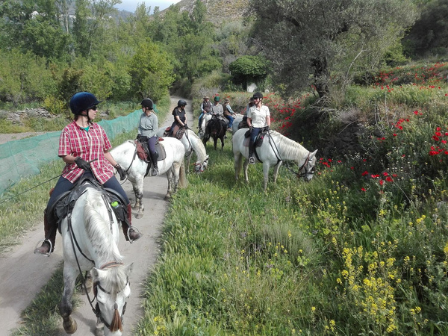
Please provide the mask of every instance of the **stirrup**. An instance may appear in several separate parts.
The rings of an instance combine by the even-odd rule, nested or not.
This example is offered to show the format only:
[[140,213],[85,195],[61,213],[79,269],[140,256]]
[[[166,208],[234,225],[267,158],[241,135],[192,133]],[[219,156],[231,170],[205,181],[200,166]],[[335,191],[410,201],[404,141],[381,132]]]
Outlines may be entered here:
[[[140,231],[136,228],[132,226],[129,226],[127,232],[127,236],[128,240],[132,245],[132,243],[140,238],[141,238],[142,235]],[[139,234],[139,237],[137,239],[133,240],[130,238],[130,234],[129,234],[131,230],[131,229],[138,234]]]
[[255,159],[252,155],[250,158],[249,156],[249,163],[251,164],[255,164]]
[[[53,246],[50,240],[49,239],[39,240],[34,250],[34,254],[39,254],[45,256],[50,257],[51,254],[53,250]],[[48,243],[50,247],[48,252],[46,253],[41,253],[37,250],[46,242]]]

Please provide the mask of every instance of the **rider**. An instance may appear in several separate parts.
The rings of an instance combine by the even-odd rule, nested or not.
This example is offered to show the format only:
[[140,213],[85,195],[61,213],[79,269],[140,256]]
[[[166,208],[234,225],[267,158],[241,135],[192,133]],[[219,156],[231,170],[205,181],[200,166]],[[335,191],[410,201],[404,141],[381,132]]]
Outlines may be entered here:
[[174,121],[171,127],[170,134],[172,136],[177,133],[178,129],[181,127],[187,127],[186,120],[186,116],[185,107],[188,103],[186,101],[182,99],[178,101],[177,107],[173,110],[172,114],[174,117]]
[[154,111],[153,106],[153,102],[150,98],[146,98],[142,100],[141,104],[143,112],[140,118],[138,129],[138,136],[143,136],[147,138],[148,146],[150,153],[151,159],[153,166],[151,176],[155,176],[158,175],[158,167],[157,163],[158,155],[155,148],[158,137],[157,135],[158,125],[158,118]]
[[251,133],[250,137],[249,152],[249,163],[255,163],[254,150],[255,140],[260,132],[264,129],[269,131],[270,125],[270,112],[267,106],[262,104],[263,96],[261,92],[256,92],[253,96],[254,102],[254,106],[251,107],[247,113],[247,122]]
[[229,120],[228,129],[231,130],[235,118],[234,117],[235,113],[232,109],[230,105],[230,100],[227,98],[226,98],[223,106],[224,108],[224,114],[225,118]]
[[212,116],[222,117],[223,115],[223,108],[222,104],[219,103],[220,99],[220,97],[219,96],[215,96],[214,99],[214,103],[211,108],[211,112],[210,112]]
[[201,128],[202,119],[205,114],[209,114],[211,112],[212,104],[210,101],[208,96],[204,96],[203,99],[203,101],[200,108],[201,109],[201,113],[199,117],[198,123],[198,127],[199,131],[203,130]]
[[[77,92],[70,100],[70,107],[75,119],[63,129],[60,136],[58,155],[66,164],[58,181],[51,195],[44,213],[44,225],[45,239],[41,246],[35,249],[34,253],[46,255],[54,250],[57,227],[52,209],[55,203],[63,193],[72,189],[79,178],[84,175],[94,176],[105,188],[109,188],[118,192],[126,202],[127,208],[129,225],[131,225],[131,207],[127,195],[114,175],[113,166],[117,169],[121,180],[126,179],[126,174],[108,151],[112,147],[103,128],[98,124],[93,122],[97,113],[97,105],[101,102],[90,92]],[[142,235],[124,222],[121,224],[127,241],[129,235],[131,241],[139,239]]]

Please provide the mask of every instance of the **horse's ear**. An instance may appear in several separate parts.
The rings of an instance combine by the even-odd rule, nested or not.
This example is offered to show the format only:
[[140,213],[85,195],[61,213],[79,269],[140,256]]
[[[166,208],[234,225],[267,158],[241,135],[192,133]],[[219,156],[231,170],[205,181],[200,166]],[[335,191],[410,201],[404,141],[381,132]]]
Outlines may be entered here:
[[102,270],[99,269],[94,267],[91,271],[94,282],[101,280],[105,275],[106,273],[106,271]]
[[317,151],[317,148],[315,151],[310,154],[310,159],[311,159],[316,155]]
[[133,263],[129,264],[131,265],[126,266],[125,270],[125,274],[128,276],[130,275],[133,269]]

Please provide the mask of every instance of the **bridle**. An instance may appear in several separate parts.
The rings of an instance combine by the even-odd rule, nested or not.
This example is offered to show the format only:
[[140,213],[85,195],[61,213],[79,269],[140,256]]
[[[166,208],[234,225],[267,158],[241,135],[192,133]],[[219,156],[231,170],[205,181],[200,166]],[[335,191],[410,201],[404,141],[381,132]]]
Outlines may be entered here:
[[[295,171],[289,167],[285,163],[285,168],[295,175],[299,178],[303,177],[304,178],[309,174],[314,174],[315,167],[314,166],[309,170],[307,170],[307,164],[309,163],[310,159],[310,152],[309,152],[305,161],[298,169],[298,171]],[[303,172],[301,171],[304,170]]]
[[[113,332],[112,325],[107,322],[102,316],[98,300],[94,309],[92,304],[95,299],[96,301],[98,290],[99,290],[111,296],[111,292],[107,291],[101,286],[100,281],[96,281],[93,288],[94,296],[91,302],[89,301],[93,311],[98,319],[110,330]],[[124,264],[123,263],[117,262],[110,262],[98,268],[102,270],[112,267],[116,267]],[[122,312],[120,316],[121,320],[121,324],[123,323],[123,319],[126,309],[127,301],[123,306]],[[129,278],[127,277],[126,283],[123,290],[129,285],[130,285]],[[118,306],[116,302],[114,304],[114,311],[118,311]],[[122,331],[122,327],[120,325],[120,331]],[[117,294],[121,292],[120,290]]]

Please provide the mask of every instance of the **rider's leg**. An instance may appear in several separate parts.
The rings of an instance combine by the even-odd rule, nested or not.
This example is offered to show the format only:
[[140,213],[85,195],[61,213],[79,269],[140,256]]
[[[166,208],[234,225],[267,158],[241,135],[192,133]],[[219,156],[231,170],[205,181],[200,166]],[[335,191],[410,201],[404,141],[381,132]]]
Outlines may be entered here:
[[260,128],[253,128],[250,136],[249,149],[249,163],[255,163],[254,151],[255,149],[255,141],[257,137],[261,130]]
[[152,172],[151,176],[155,176],[158,175],[158,157],[155,146],[158,138],[156,137],[152,137],[148,139],[148,145],[151,157],[151,159],[153,166]]
[[198,128],[199,132],[201,130],[201,126],[202,120],[204,114],[202,111],[198,119]]
[[112,189],[116,191],[121,195],[124,200],[126,204],[127,210],[127,221],[122,221],[122,226],[123,232],[127,241],[129,240],[134,241],[140,238],[141,234],[137,231],[132,228],[132,216],[131,205],[129,200],[125,192],[115,176],[113,176],[102,186]]
[[227,115],[227,119],[229,120],[228,128],[231,129],[232,129],[233,121],[234,123],[234,119],[230,114],[228,117]]
[[45,237],[44,241],[41,246],[35,249],[34,253],[47,255],[49,253],[54,251],[55,241],[57,231],[56,220],[53,215],[52,211],[51,211],[55,203],[63,193],[72,189],[74,186],[71,182],[61,176],[51,194],[46,208],[44,212],[44,229]]

